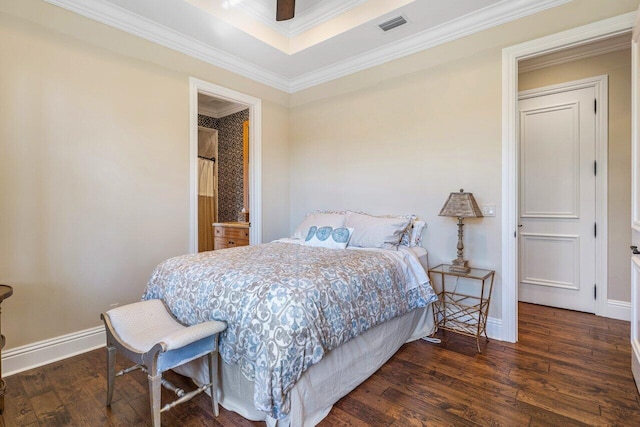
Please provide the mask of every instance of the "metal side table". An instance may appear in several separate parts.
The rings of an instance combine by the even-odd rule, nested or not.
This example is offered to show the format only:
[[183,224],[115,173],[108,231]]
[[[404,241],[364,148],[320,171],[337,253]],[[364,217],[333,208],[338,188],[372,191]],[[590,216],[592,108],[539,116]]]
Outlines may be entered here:
[[[480,346],[480,338],[483,334],[488,342],[486,326],[488,317],[489,305],[494,281],[495,271],[486,269],[473,268],[467,273],[451,271],[448,264],[442,264],[429,270],[429,274],[439,299],[434,305],[434,319],[438,328],[465,335],[475,337],[478,353],[482,352]],[[469,281],[466,291],[458,290],[458,282],[460,278]]]

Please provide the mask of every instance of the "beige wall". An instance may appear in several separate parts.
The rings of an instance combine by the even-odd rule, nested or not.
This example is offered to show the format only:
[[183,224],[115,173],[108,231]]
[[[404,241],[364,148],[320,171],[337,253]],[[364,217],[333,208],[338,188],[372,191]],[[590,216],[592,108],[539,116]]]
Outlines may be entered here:
[[630,301],[630,289],[629,248],[631,241],[629,229],[631,221],[631,98],[631,54],[629,49],[519,74],[519,90],[526,90],[602,75],[608,75],[609,98],[608,165],[608,300]]
[[502,48],[638,9],[638,1],[616,1],[578,0],[571,3],[324,84],[292,95],[291,128],[292,199],[291,230],[302,219],[305,212],[326,208],[355,209],[376,213],[416,213],[428,223],[424,246],[430,251],[430,264],[435,265],[456,258],[456,220],[437,216],[449,192],[461,188],[473,192],[479,203],[496,203],[498,216],[465,221],[465,256],[475,266],[495,268],[498,272],[489,316],[501,319],[501,179],[502,163],[501,102]]
[[[291,95],[36,0],[0,0],[0,281],[13,285],[16,293],[3,304],[3,331],[11,348],[97,326],[99,313],[114,302],[125,303],[138,299],[152,268],[162,259],[188,251],[188,78],[192,76],[263,99],[263,241],[288,234],[307,211],[322,208],[352,208],[377,213],[414,212],[428,221],[425,243],[433,264],[455,257],[456,221],[436,216],[448,193],[462,187],[474,193],[480,203],[497,203],[498,217],[466,221],[466,255],[474,265],[500,269],[501,127],[501,48],[636,9],[638,0],[581,0]],[[499,275],[490,315],[501,318]]]
[[[380,83],[368,89],[304,104],[292,109],[292,201],[292,229],[306,212],[324,208],[361,210],[376,214],[416,214],[427,222],[423,245],[428,249],[431,266],[456,258],[457,228],[456,219],[437,216],[449,193],[462,188],[473,193],[479,203],[494,203],[499,208],[501,193],[500,95],[501,90],[500,51],[484,52],[429,69]],[[465,221],[465,256],[475,267],[500,268],[501,215]],[[500,299],[494,297],[492,315],[500,317]],[[494,296],[500,295],[499,284]]]
[[189,76],[194,76],[263,99],[263,235],[266,240],[285,235],[289,228],[288,136],[289,128],[288,95],[39,1],[31,0],[16,2],[0,1],[0,264],[0,283],[12,284],[15,294],[3,304],[3,331],[11,348],[100,325],[99,314],[115,302],[125,304],[139,299],[153,267],[162,260],[188,251],[189,231]]

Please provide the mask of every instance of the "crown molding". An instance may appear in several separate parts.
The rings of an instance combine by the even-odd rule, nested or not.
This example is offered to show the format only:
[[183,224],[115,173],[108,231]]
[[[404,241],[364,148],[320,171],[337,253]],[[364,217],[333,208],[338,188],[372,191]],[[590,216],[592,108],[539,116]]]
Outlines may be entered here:
[[158,44],[288,93],[293,93],[332,80],[467,36],[480,31],[567,3],[572,0],[506,0],[420,33],[347,60],[321,68],[313,72],[296,78],[288,79],[280,75],[197,40],[179,33],[169,28],[103,0],[43,0],[49,3]]
[[141,16],[130,12],[116,5],[100,0],[43,0],[46,2],[150,41],[179,52],[283,91],[289,92],[289,81],[280,75],[216,48],[210,46],[200,41],[177,32],[172,29]]
[[636,10],[635,24],[634,22],[632,33],[632,40],[637,43],[640,42],[640,6],[637,12]]
[[504,1],[430,29],[372,51],[320,69],[302,76],[291,80],[291,94],[377,65],[378,65],[416,53],[502,24],[570,2],[571,0],[518,0],[514,1]]
[[198,114],[205,115],[217,119],[225,117],[250,108],[248,106],[239,104],[231,104],[223,108],[209,108],[205,106],[198,105]]
[[518,66],[518,73],[524,73],[561,64],[597,56],[624,50],[630,48],[631,44],[631,38],[624,40],[618,40],[614,43],[604,44],[594,48],[592,44],[585,44],[575,48],[570,52],[561,51],[551,54],[526,60]]

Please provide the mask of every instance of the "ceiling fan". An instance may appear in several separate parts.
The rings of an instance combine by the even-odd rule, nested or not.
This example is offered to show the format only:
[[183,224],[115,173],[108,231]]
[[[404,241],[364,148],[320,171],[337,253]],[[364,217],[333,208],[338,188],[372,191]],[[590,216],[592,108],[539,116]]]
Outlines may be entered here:
[[277,0],[276,21],[281,21],[288,20],[293,18],[295,13],[295,0]]

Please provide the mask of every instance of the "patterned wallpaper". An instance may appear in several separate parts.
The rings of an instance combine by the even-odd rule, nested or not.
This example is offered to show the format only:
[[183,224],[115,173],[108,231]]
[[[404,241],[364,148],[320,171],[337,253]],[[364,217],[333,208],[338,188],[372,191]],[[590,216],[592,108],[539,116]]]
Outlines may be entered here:
[[239,213],[243,207],[243,122],[249,120],[249,109],[218,119],[198,114],[198,125],[218,130],[218,173],[218,218],[219,222],[237,221]]
[[198,125],[204,127],[215,129],[217,129],[217,125],[216,123],[218,119],[211,117],[199,114],[198,115]]

